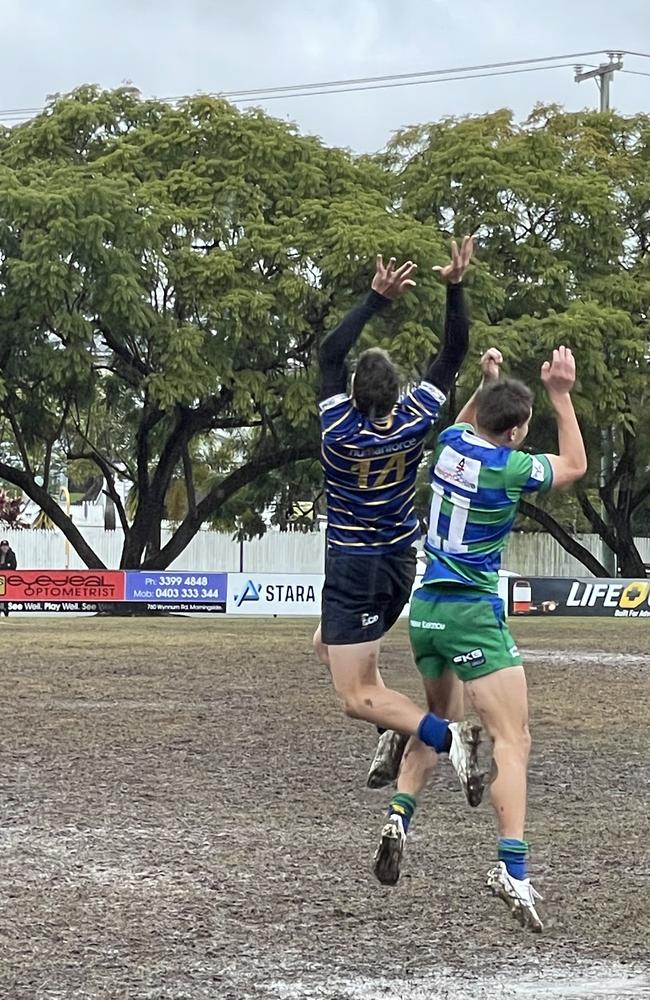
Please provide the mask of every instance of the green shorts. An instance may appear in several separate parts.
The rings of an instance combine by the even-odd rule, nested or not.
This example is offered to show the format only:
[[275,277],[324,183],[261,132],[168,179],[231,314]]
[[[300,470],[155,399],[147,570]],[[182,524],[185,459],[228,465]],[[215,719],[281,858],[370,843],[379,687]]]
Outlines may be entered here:
[[422,676],[438,679],[448,667],[464,682],[484,676],[504,668],[522,665],[520,654],[506,622],[503,601],[496,595],[476,591],[462,592],[458,589],[450,590],[420,588],[413,597],[410,606],[410,639],[417,667]]

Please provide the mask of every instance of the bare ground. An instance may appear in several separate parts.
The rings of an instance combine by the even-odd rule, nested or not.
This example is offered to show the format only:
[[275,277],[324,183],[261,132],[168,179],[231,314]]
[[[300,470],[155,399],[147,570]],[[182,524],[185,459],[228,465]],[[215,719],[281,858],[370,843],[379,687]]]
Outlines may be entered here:
[[[0,998],[342,998],[489,998],[637,997],[650,995],[648,806],[650,786],[650,627],[646,621],[528,621],[515,623],[519,643],[529,652],[533,738],[529,829],[536,882],[545,895],[546,934],[526,936],[482,886],[494,853],[494,829],[488,805],[472,812],[463,802],[445,763],[422,801],[399,888],[386,890],[373,882],[369,864],[388,795],[363,788],[375,737],[370,727],[345,721],[309,648],[313,623],[264,620],[22,620],[0,622],[0,682],[5,713],[0,738],[2,869],[0,883]],[[384,648],[385,677],[390,684],[418,696],[418,679],[410,663],[405,630],[399,626]]]

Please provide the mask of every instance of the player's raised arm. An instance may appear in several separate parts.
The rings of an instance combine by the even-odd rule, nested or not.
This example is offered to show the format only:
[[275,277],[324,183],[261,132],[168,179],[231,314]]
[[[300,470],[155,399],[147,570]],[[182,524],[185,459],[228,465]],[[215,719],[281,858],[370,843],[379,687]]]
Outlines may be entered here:
[[409,260],[396,269],[396,258],[391,258],[386,266],[381,255],[377,255],[376,272],[373,279],[370,292],[363,301],[351,309],[334,330],[324,338],[319,351],[319,361],[321,373],[319,400],[325,400],[347,391],[347,375],[346,356],[358,339],[366,323],[375,313],[389,305],[391,301],[416,285],[413,277],[418,266]]
[[575,384],[576,368],[574,356],[569,348],[562,346],[554,350],[552,360],[543,364],[541,372],[541,378],[555,413],[558,431],[559,455],[546,455],[553,471],[553,487],[558,488],[569,485],[584,476],[587,470],[587,458],[581,431],[576,416],[571,397],[571,392]]
[[438,388],[444,393],[448,393],[453,384],[469,347],[469,323],[465,306],[462,281],[472,258],[474,243],[473,237],[465,236],[459,249],[456,241],[452,240],[451,252],[452,256],[451,262],[445,266],[437,266],[432,268],[447,285],[447,297],[444,335],[442,347],[427,369],[424,380]]
[[466,403],[456,418],[456,423],[467,423],[476,428],[476,405],[479,392],[488,384],[498,380],[500,376],[500,368],[504,358],[498,348],[489,348],[482,356],[480,360],[480,367],[482,378],[477,389]]

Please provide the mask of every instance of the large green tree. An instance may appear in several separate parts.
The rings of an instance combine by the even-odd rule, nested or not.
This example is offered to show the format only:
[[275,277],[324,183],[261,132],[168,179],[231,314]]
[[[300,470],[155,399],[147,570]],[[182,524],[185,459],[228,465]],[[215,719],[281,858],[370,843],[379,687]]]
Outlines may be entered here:
[[[319,338],[368,284],[378,249],[435,263],[444,250],[438,229],[394,210],[390,175],[375,161],[331,148],[258,111],[241,112],[224,101],[199,96],[177,107],[142,99],[129,87],[113,92],[85,88],[54,100],[43,114],[0,135],[0,415],[6,435],[0,449],[0,477],[24,491],[65,534],[89,568],[102,563],[55,499],[54,470],[97,467],[124,531],[123,567],[166,568],[209,518],[246,526],[246,488],[253,503],[276,490],[278,469],[288,483],[298,481],[294,463],[317,456],[314,359]],[[415,374],[435,344],[444,298],[433,280],[424,281],[415,296],[397,306],[375,329],[390,338],[407,374]],[[173,537],[163,547],[160,528],[171,506],[177,512]],[[116,482],[131,482],[130,504],[123,504]],[[180,482],[185,503],[177,503]]]
[[[571,346],[577,355],[580,377],[576,403],[588,444],[591,471],[575,492],[585,520],[616,556],[622,576],[641,576],[646,572],[632,535],[650,499],[650,438],[645,427],[650,400],[650,117],[641,115],[628,118],[585,112],[570,115],[555,107],[538,108],[522,126],[506,111],[477,118],[451,120],[407,130],[394,137],[384,161],[394,177],[394,198],[401,212],[447,232],[476,231],[480,269],[486,270],[484,284],[473,293],[473,357],[492,343],[501,348],[513,372],[537,386],[540,363],[559,342]],[[528,503],[522,507],[597,574],[608,571],[573,539],[562,522],[561,508],[550,502],[541,507]],[[553,423],[541,392],[530,444],[542,450],[553,444]]]

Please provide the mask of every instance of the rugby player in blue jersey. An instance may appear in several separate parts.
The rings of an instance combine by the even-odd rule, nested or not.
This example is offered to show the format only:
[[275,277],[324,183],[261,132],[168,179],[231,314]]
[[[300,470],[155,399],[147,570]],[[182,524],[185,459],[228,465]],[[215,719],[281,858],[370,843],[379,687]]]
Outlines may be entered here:
[[[530,745],[526,680],[521,655],[510,633],[498,593],[498,572],[507,537],[513,528],[520,496],[570,485],[585,474],[587,463],[583,440],[571,399],[576,371],[572,352],[562,345],[542,367],[541,377],[558,425],[559,453],[534,455],[519,450],[527,434],[532,412],[533,393],[519,381],[499,378],[502,355],[493,347],[480,359],[484,383],[460,413],[455,424],[439,434],[430,470],[432,498],[426,549],[428,563],[421,587],[412,598],[410,614],[411,645],[426,689],[453,674],[463,682],[470,701],[494,742],[495,778],[490,790],[498,827],[498,864],[488,873],[488,886],[503,900],[522,925],[539,933],[543,926],[535,905],[539,895],[530,883],[527,870],[528,843],[524,840],[528,757]],[[375,860],[375,873],[383,884],[396,884],[407,831],[420,793],[436,763],[434,754],[416,738],[409,743]]]
[[[346,358],[368,320],[414,286],[415,263],[408,261],[398,268],[392,258],[386,267],[379,256],[370,294],[325,338],[320,348],[322,455],[328,511],[326,574],[322,598],[322,619],[313,641],[318,656],[329,668],[347,716],[376,724],[397,751],[395,734],[414,735],[438,752],[448,752],[466,792],[477,765],[468,725],[445,720],[462,717],[462,691],[454,678],[440,686],[426,713],[407,697],[384,686],[378,667],[381,639],[398,618],[409,599],[416,572],[415,544],[421,532],[414,506],[416,474],[428,434],[454,381],[468,348],[468,325],[461,282],[472,257],[473,240],[466,236],[460,248],[452,242],[452,263],[435,269],[448,288],[443,345],[418,386],[400,398],[398,371],[386,352],[374,347],[359,356],[348,395]],[[371,774],[369,784],[383,784]]]

